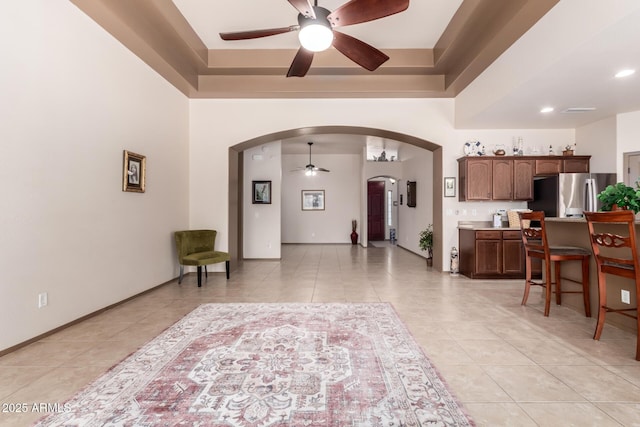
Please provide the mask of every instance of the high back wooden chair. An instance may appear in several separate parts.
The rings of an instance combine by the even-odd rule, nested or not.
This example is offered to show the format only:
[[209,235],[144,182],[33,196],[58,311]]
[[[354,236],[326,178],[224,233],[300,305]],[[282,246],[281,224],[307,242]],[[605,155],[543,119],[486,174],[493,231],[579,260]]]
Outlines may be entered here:
[[[544,212],[540,211],[533,212],[519,212],[519,216],[525,253],[525,290],[521,304],[526,305],[530,290],[532,285],[540,286],[545,289],[545,301],[544,316],[549,316],[552,289],[555,284],[556,304],[561,305],[561,293],[583,293],[585,316],[591,317],[589,297],[589,262],[591,254],[587,249],[576,247],[554,247],[549,245],[546,233]],[[581,262],[581,281],[561,277],[561,262],[576,261]],[[535,281],[532,277],[532,258],[540,259],[544,261],[545,272],[543,281]],[[582,286],[582,291],[573,291],[563,290],[561,284],[563,279],[567,281],[577,283]],[[554,279],[552,282],[551,268],[553,263]]]
[[[637,323],[637,335],[636,360],[640,360],[640,318],[637,311],[640,304],[640,270],[636,240],[634,211],[625,210],[607,212],[584,212],[588,225],[593,253],[596,260],[598,275],[598,294],[599,298],[597,322],[594,339],[599,340],[603,330],[606,313],[611,312],[621,314],[636,319]],[[631,280],[635,286],[635,307],[625,308],[609,306],[607,302],[607,275],[619,276]],[[622,228],[617,229],[613,232],[611,224],[623,224]],[[628,313],[633,311],[637,313],[635,314]]]

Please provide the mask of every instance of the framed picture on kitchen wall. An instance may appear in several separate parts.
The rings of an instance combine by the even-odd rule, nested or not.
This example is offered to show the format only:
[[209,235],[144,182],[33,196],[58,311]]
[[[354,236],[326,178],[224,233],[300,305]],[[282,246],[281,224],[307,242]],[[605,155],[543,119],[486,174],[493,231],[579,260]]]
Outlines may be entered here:
[[325,190],[302,190],[302,195],[301,199],[303,211],[310,211],[325,210]]
[[252,181],[253,189],[253,195],[252,204],[271,204],[271,181]]
[[416,181],[407,181],[407,206],[410,207],[416,207]]
[[444,180],[444,197],[455,197],[456,195],[456,189],[455,187],[456,181],[455,177],[445,177]]

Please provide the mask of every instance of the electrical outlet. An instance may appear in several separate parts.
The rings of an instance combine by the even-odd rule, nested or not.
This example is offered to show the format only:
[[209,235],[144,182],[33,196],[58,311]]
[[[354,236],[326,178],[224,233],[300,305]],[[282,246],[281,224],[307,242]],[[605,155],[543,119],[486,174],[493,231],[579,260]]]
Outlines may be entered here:
[[630,292],[627,290],[621,290],[621,302],[626,304],[630,304]]
[[42,308],[48,305],[48,295],[45,291],[44,293],[40,293],[38,296],[38,308]]

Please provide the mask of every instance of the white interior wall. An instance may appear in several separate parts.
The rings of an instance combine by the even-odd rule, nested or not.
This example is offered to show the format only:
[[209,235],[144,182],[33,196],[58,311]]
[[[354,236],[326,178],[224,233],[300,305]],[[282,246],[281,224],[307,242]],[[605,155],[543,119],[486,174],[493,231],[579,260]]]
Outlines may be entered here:
[[[402,162],[403,173],[403,179],[397,183],[399,193],[402,197],[402,202],[399,207],[399,228],[397,238],[398,245],[422,256],[426,256],[418,247],[418,236],[420,231],[426,228],[429,224],[433,224],[434,215],[439,214],[433,211],[433,153],[422,149],[421,152]],[[407,181],[416,181],[416,207],[407,206]]]
[[617,121],[616,116],[614,116],[575,129],[576,141],[576,154],[582,154],[587,153],[591,155],[590,164],[590,171],[596,173],[609,173],[618,171],[618,166],[616,160],[617,156],[610,155],[618,150],[617,145]]
[[616,130],[617,142],[615,161],[616,161],[616,169],[618,176],[618,181],[624,181],[623,158],[623,153],[636,152],[640,151],[640,111],[626,113],[617,115],[617,126]]
[[[281,209],[281,171],[282,167],[281,154],[281,143],[278,141],[245,150],[243,168],[244,177],[243,202],[244,211],[243,218],[243,234],[244,238],[243,249],[244,258],[251,259],[279,259],[281,255],[281,231],[280,227]],[[271,181],[271,204],[253,204],[253,181]]]
[[[282,155],[283,178],[282,183],[282,243],[350,243],[351,221],[360,217],[360,187],[359,183],[361,155],[351,155],[313,155],[313,162],[316,166],[328,169],[329,173],[320,172],[314,176],[307,176],[301,171],[291,171],[308,164],[308,157],[304,155]],[[325,210],[303,211],[301,202],[302,190],[325,190]]]
[[[0,222],[3,226],[3,236],[0,242],[2,280],[0,284],[1,350],[12,346],[174,278],[178,272],[172,231],[188,227],[188,100],[71,3],[66,1],[32,0],[3,3],[0,25],[5,35],[2,42],[3,64],[0,82],[0,197]],[[121,192],[124,149],[147,156],[147,191],[143,194]],[[48,306],[37,309],[38,293],[48,293]]]

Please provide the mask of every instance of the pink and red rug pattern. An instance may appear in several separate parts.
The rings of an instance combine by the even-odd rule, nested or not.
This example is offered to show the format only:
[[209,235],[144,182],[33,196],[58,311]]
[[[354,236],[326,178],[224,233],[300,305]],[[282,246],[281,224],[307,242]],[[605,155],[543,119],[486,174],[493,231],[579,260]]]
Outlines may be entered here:
[[473,425],[453,398],[421,350],[389,304],[203,304],[68,401],[69,412],[52,415],[40,421],[39,426],[210,426],[214,427],[365,426],[469,426]]

